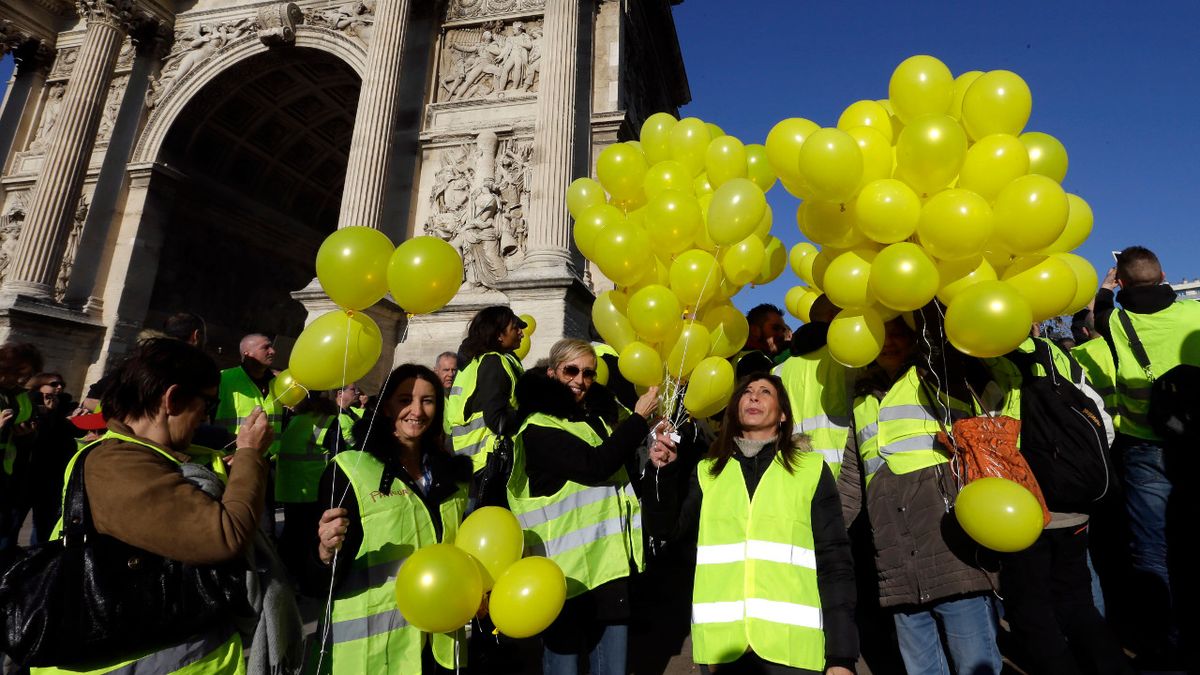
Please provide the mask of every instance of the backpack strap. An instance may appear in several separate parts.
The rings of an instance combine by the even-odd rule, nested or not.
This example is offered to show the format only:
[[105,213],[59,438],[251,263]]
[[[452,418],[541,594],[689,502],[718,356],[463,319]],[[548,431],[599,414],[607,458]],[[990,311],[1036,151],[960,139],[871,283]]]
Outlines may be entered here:
[[1153,373],[1148,355],[1127,313],[1124,309],[1117,310],[1119,320],[1129,340],[1130,346],[1134,356],[1145,373],[1149,381],[1153,382],[1156,379]]

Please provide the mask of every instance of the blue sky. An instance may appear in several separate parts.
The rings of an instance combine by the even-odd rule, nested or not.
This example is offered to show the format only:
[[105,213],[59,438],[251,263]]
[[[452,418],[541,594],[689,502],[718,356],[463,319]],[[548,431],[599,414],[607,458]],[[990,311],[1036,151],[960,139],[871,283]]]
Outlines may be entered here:
[[[713,122],[747,143],[760,142],[778,120],[797,115],[831,127],[844,107],[856,100],[885,98],[892,69],[907,56],[926,52],[943,60],[955,74],[970,70],[1010,69],[1024,77],[1033,92],[1033,112],[1027,129],[1051,133],[1067,146],[1071,165],[1063,186],[1087,199],[1096,214],[1094,232],[1079,252],[1094,263],[1101,275],[1111,263],[1109,251],[1138,243],[1157,251],[1171,281],[1200,276],[1200,234],[1191,198],[1200,194],[1200,51],[1195,48],[1195,29],[1200,23],[1200,3],[1177,1],[1131,4],[1107,0],[930,2],[778,0],[687,0],[673,9],[693,99],[681,112]],[[775,214],[773,233],[790,246],[801,240],[793,219],[797,201],[778,186],[769,195]],[[782,304],[783,293],[797,282],[789,269],[773,284],[743,290],[734,300],[744,310],[762,301]],[[7,81],[12,58],[0,61],[0,82]]]

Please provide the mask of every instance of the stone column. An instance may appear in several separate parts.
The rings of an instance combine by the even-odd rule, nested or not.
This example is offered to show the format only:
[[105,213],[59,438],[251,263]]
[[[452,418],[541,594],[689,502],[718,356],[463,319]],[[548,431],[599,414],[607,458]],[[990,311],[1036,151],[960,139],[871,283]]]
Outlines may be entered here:
[[[569,213],[566,204],[565,191],[573,177],[578,150],[576,144],[577,113],[576,106],[577,82],[581,65],[577,61],[579,44],[580,0],[546,0],[541,55],[540,89],[536,109],[535,132],[535,159],[532,179],[526,264],[531,268],[558,268],[573,275]],[[584,63],[581,67],[590,68],[590,64]]]
[[26,295],[39,300],[52,300],[54,286],[97,132],[117,56],[128,27],[131,6],[129,0],[78,0],[77,9],[88,25],[77,62],[64,94],[59,121],[50,143],[34,189],[20,246],[3,290],[8,293]]
[[410,0],[378,0],[373,32],[368,50],[366,69],[362,84],[353,132],[338,223],[338,227],[363,226],[381,229],[397,112],[405,35],[408,29]]

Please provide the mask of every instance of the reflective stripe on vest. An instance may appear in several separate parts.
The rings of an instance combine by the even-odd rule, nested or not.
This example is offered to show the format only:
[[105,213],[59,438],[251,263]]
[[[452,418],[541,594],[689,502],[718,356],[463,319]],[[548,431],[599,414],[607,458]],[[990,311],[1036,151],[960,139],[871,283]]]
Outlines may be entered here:
[[470,361],[456,376],[447,398],[445,420],[446,430],[451,439],[455,454],[471,456],[474,471],[481,471],[495,442],[496,435],[486,426],[482,410],[474,411],[467,417],[465,407],[477,389],[479,367],[483,359],[491,355],[499,357],[503,368],[509,379],[509,406],[516,410],[515,385],[523,370],[519,361],[511,353],[488,352]]
[[54,674],[95,675],[242,675],[246,672],[241,639],[231,624],[193,637],[178,644],[114,664],[87,669],[55,668],[31,668],[31,674],[46,675]]
[[771,462],[750,499],[738,462],[728,462],[718,476],[711,476],[714,460],[702,460],[696,473],[703,495],[701,507],[692,613],[692,641],[695,662],[713,664],[733,662],[749,649],[765,660],[795,668],[823,671],[825,656],[823,621],[811,520],[812,501],[823,469],[819,454],[798,453],[791,474],[777,457]]
[[32,418],[33,408],[28,392],[23,390],[16,393],[13,398],[17,408],[14,415],[0,432],[5,440],[0,445],[3,449],[2,456],[4,474],[12,475],[17,455],[16,432],[17,425],[24,424]]
[[551,558],[559,565],[567,579],[567,597],[574,597],[611,580],[629,576],[631,560],[638,570],[643,569],[642,523],[639,504],[625,469],[621,467],[604,485],[586,486],[569,481],[554,495],[539,497],[530,496],[526,463],[524,432],[530,425],[565,431],[594,447],[603,443],[600,435],[586,422],[575,422],[535,412],[523,424],[514,442],[514,467],[508,485],[509,500],[513,512],[522,524],[526,545],[533,553]]
[[268,454],[274,456],[279,452],[279,447],[283,432],[283,408],[279,401],[269,394],[264,396],[242,367],[238,366],[221,371],[218,408],[215,423],[235,435],[256,406],[261,406],[274,433],[274,439],[268,450]]
[[[1150,314],[1142,314],[1114,309],[1109,320],[1113,348],[1116,354],[1115,382],[1120,419],[1117,432],[1147,440],[1162,440],[1153,431],[1148,421],[1149,399],[1153,378],[1161,376],[1178,364],[1200,365],[1200,341],[1191,338],[1194,332],[1200,329],[1200,304],[1192,300],[1180,300],[1157,312]],[[1130,340],[1120,320],[1119,312],[1125,312],[1134,328],[1149,358],[1151,373],[1146,373],[1139,364],[1130,346]]]
[[303,413],[292,418],[280,440],[279,453],[276,458],[275,498],[277,502],[292,503],[311,503],[316,500],[320,478],[327,466],[328,456],[323,444],[331,424],[331,416],[312,413]]
[[[349,480],[358,505],[364,539],[346,578],[336,589],[330,614],[332,642],[330,659],[334,672],[361,673],[388,672],[420,672],[421,648],[426,637],[416,628],[408,625],[396,609],[394,579],[403,560],[415,550],[438,542],[432,520],[423,502],[399,479],[393,480],[388,496],[380,493],[384,467],[375,457],[359,450],[336,454],[333,459]],[[466,508],[466,490],[461,485],[457,492],[439,506],[443,529],[441,541],[452,544]],[[456,641],[463,640],[465,632],[461,630],[452,635],[442,634],[432,635],[433,653],[439,664],[452,670],[455,666]]]
[[823,455],[836,480],[840,473],[842,457],[848,439],[851,408],[848,380],[851,371],[834,360],[830,355],[826,346],[809,353],[792,356],[771,371],[781,379],[790,399],[794,433],[808,434],[813,450]]

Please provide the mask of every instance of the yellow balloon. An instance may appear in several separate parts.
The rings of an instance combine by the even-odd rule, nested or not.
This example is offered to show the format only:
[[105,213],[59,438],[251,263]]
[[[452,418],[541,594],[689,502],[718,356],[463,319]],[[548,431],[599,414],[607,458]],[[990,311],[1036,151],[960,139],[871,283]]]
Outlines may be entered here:
[[846,132],[855,140],[859,147],[863,158],[863,172],[859,187],[876,180],[891,178],[894,168],[894,154],[892,145],[887,140],[882,133],[872,127],[859,126],[851,128]]
[[676,117],[664,112],[659,112],[651,115],[646,119],[641,128],[640,137],[643,152],[648,162],[654,164],[671,159],[670,139],[671,131],[677,123]]
[[943,260],[957,260],[979,256],[993,231],[993,212],[985,199],[972,191],[961,189],[948,189],[934,195],[923,206],[917,229],[921,244],[932,255]]
[[727,135],[725,131],[719,126],[714,123],[709,122],[705,122],[705,127],[709,130],[710,138],[714,140]]
[[893,141],[898,138],[900,133],[903,129],[904,125],[896,115],[888,99],[880,99],[875,102],[879,104],[888,112],[890,122],[892,129],[892,137]]
[[1030,255],[1017,258],[1000,278],[1021,294],[1029,304],[1035,323],[1063,314],[1076,296],[1077,284],[1075,273],[1069,264],[1057,258],[1040,255]]
[[725,408],[732,394],[735,383],[735,373],[732,365],[724,358],[712,356],[702,360],[692,372],[684,398],[684,406],[693,417],[700,419],[711,417]]
[[1066,149],[1058,139],[1048,134],[1040,132],[1028,132],[1020,134],[1019,139],[1026,149],[1029,157],[1030,173],[1044,175],[1053,179],[1061,184],[1067,172],[1069,163]]
[[647,286],[656,284],[664,286],[669,286],[670,282],[668,263],[666,263],[659,257],[655,256],[653,263],[647,270],[643,277],[637,282],[627,287],[626,291],[629,296]]
[[1014,180],[1029,173],[1030,164],[1028,151],[1019,139],[1007,134],[992,134],[977,141],[967,152],[956,187],[972,190],[990,201],[994,200],[1002,189]]
[[721,258],[721,265],[726,278],[737,285],[741,285],[751,282],[761,273],[765,256],[765,247],[761,239],[753,234],[724,251]]
[[752,234],[763,217],[766,207],[766,200],[761,190],[751,180],[744,178],[732,178],[715,190],[707,215],[708,235],[718,245],[732,244]]
[[676,296],[669,288],[655,284],[641,289],[632,295],[628,300],[627,316],[638,335],[647,342],[659,342],[678,328],[682,321],[682,309]]
[[776,124],[768,134],[765,144],[766,155],[772,171],[784,182],[786,187],[789,182],[796,183],[800,180],[798,161],[800,149],[809,136],[820,129],[818,124],[803,118],[787,118]]
[[326,294],[339,306],[347,309],[358,310],[372,306],[386,294],[388,289],[387,281],[388,264],[395,247],[385,233],[372,228],[355,226],[342,228],[329,235],[319,248],[316,258],[316,274]]
[[680,120],[671,130],[670,137],[671,158],[681,163],[695,177],[704,171],[706,159],[706,151],[711,139],[710,131],[703,121],[693,117]]
[[839,248],[849,248],[863,243],[866,238],[856,226],[856,202],[841,204],[833,202],[810,200],[802,203],[797,212],[798,225],[801,233],[810,240],[821,245]]
[[598,295],[592,307],[592,321],[604,341],[619,352],[637,339],[635,331],[627,316],[628,298],[623,292],[613,290],[604,292]]
[[944,63],[934,57],[925,55],[918,55],[907,58],[899,64],[893,73],[889,82],[889,100],[897,117],[905,124],[910,125],[914,119],[926,114],[944,114],[949,111],[953,96],[954,78]]
[[518,346],[513,352],[519,361],[523,361],[528,354],[531,348],[531,336],[528,334],[523,334]]
[[883,305],[896,311],[913,311],[925,306],[933,299],[939,287],[939,275],[934,260],[918,245],[907,242],[900,242],[887,247],[880,252],[871,263],[869,282],[870,293]]
[[713,138],[706,151],[706,157],[705,168],[711,185],[716,188],[733,178],[747,178],[747,157],[746,148],[739,139],[728,135]]
[[706,173],[703,173],[693,179],[692,185],[693,191],[697,196],[704,195],[711,196],[715,190]]
[[773,224],[773,211],[769,203],[768,203],[764,211],[764,215],[755,228],[754,235],[764,242],[770,237],[771,228]]
[[1055,253],[1050,256],[1062,261],[1071,267],[1076,280],[1076,293],[1073,299],[1063,311],[1063,314],[1073,314],[1086,307],[1094,298],[1098,290],[1098,277],[1095,268],[1085,259],[1077,255],[1069,253]]
[[603,187],[595,180],[585,177],[574,179],[567,189],[567,201],[568,209],[574,219],[578,219],[589,209],[606,203],[606,197]]
[[1030,116],[1032,105],[1031,90],[1020,76],[1008,70],[995,70],[986,73],[974,80],[964,94],[962,105],[962,122],[968,134],[976,140],[992,134],[1001,133],[1017,136],[1021,134]]
[[723,273],[714,256],[706,251],[694,249],[685,252],[676,257],[670,268],[670,289],[683,305],[694,308],[709,300],[717,290],[723,277]]
[[1054,243],[1064,231],[1068,219],[1070,204],[1065,193],[1059,184],[1052,179],[1042,175],[1027,175],[1012,181],[998,194],[993,208],[996,238],[1005,249],[1019,255],[1031,253],[1044,249]]
[[826,281],[826,274],[830,263],[844,252],[844,249],[838,249],[826,246],[822,249],[813,261],[811,285],[815,288],[823,291]]
[[768,239],[764,248],[764,258],[759,274],[752,282],[757,285],[767,284],[777,279],[787,265],[787,251],[781,240],[773,236]]
[[818,252],[815,246],[807,242],[801,242],[793,246],[789,254],[789,264],[793,272],[798,278],[805,279],[811,276],[812,261]]
[[945,319],[945,328],[948,339],[955,348],[968,355],[983,358],[999,357],[1015,349],[1029,334],[1033,320],[1032,312],[1028,304],[1018,291],[1003,281],[981,281],[960,292],[947,309]]
[[596,171],[600,183],[615,199],[623,201],[635,201],[643,197],[643,184],[648,168],[646,159],[642,152],[626,143],[615,143],[605,148],[597,158]]
[[874,303],[875,299],[870,291],[869,282],[873,261],[877,255],[875,251],[867,249],[853,249],[838,256],[829,263],[822,288],[831,301],[840,308],[860,308],[867,307]]
[[750,144],[745,146],[747,167],[747,177],[765,193],[772,189],[776,181],[776,175],[769,162],[765,146],[760,144]]
[[931,195],[950,184],[959,173],[966,155],[967,139],[962,127],[953,118],[943,114],[922,115],[910,121],[899,136],[896,145],[896,176],[911,186],[919,193]]
[[653,256],[650,238],[644,229],[626,222],[609,225],[597,236],[594,247],[595,255],[592,259],[606,276],[618,285],[624,286],[634,283],[640,279],[651,265]]
[[435,633],[446,633],[462,628],[475,616],[482,602],[483,584],[478,566],[467,553],[448,543],[438,543],[418,549],[403,562],[396,576],[395,591],[397,607],[407,623],[424,632]]
[[985,257],[978,255],[974,257],[957,260],[942,260],[936,261],[940,282],[940,287],[937,293],[937,298],[944,304],[948,306],[962,291],[971,286],[982,281],[994,281],[999,278]]
[[962,116],[962,102],[965,95],[966,91],[974,81],[984,74],[983,71],[968,71],[957,76],[954,81],[954,90],[950,109],[948,114],[956,120],[961,120]]
[[598,358],[597,361],[595,381],[597,383],[607,386],[609,381],[610,375],[609,369],[606,362],[603,358]]
[[625,379],[635,384],[647,387],[656,385],[663,380],[663,369],[662,358],[654,348],[644,343],[635,341],[631,343],[622,350],[618,362],[618,368]]
[[710,332],[710,356],[717,357],[722,359],[731,357],[742,349],[748,336],[749,328],[746,317],[735,307],[729,303],[708,308],[701,316],[701,321]]
[[590,207],[576,218],[573,235],[577,247],[582,254],[589,259],[594,259],[596,251],[595,244],[599,234],[608,227],[626,221],[626,216],[616,207],[606,203],[601,204]]
[[307,397],[308,391],[294,379],[289,370],[285,369],[272,379],[270,385],[270,394],[272,398],[287,407],[295,407]]
[[876,101],[868,100],[862,100],[854,102],[843,111],[837,122],[837,128],[847,132],[856,127],[867,127],[875,129],[885,138],[886,145],[890,145],[893,141],[893,130],[888,111]]
[[658,195],[667,190],[673,190],[688,193],[693,193],[693,178],[687,168],[677,161],[671,160],[666,160],[649,166],[643,182],[643,189],[649,203],[653,201]]
[[489,598],[489,615],[499,632],[510,637],[520,639],[533,637],[548,628],[559,615],[566,599],[568,582],[559,566],[547,557],[530,556],[513,563],[498,580]]
[[382,336],[376,323],[364,313],[336,310],[320,316],[305,328],[295,342],[290,356],[288,370],[297,383],[310,390],[333,390],[360,379],[374,367],[382,352]]
[[816,292],[809,288],[804,286],[796,286],[788,290],[785,296],[785,307],[790,314],[804,323],[808,323],[811,319],[810,314],[812,306],[821,294]]
[[983,253],[984,257],[996,274],[997,278],[1012,264],[1014,257],[1011,253],[999,247],[998,243],[994,235],[992,239],[988,244]]
[[967,484],[958,494],[954,506],[955,517],[965,532],[980,545],[999,552],[1012,553],[1023,551],[1033,545],[1043,531],[1044,521],[1043,509],[1037,499],[1028,489],[1013,481],[1002,478],[989,476],[977,479]]
[[817,199],[835,202],[843,202],[853,197],[860,185],[863,175],[863,154],[854,137],[843,130],[832,128],[824,128],[810,134],[801,147],[798,162],[799,171]]
[[694,244],[697,248],[711,252],[715,252],[717,248],[717,244],[709,236],[707,224],[708,218],[708,211],[714,195],[710,193],[699,196],[697,200],[701,210],[702,217],[706,224],[704,227],[699,228],[696,233]]
[[855,202],[855,213],[858,229],[867,237],[879,243],[888,244],[899,242],[909,238],[916,230],[921,214],[921,202],[917,194],[905,183],[896,179],[887,178],[868,183],[864,186]]
[[407,312],[413,314],[431,313],[441,308],[451,300],[462,285],[464,277],[463,262],[457,250],[447,242],[433,236],[418,236],[405,241],[396,248],[389,262],[387,275],[388,283],[393,299]]
[[521,314],[517,317],[522,320],[526,325],[526,327],[523,332],[528,335],[532,335],[537,330],[537,321],[532,315],[525,313],[527,314]]
[[704,226],[700,207],[695,197],[677,190],[665,190],[652,199],[648,205],[646,214],[647,232],[656,250],[677,253],[690,247],[694,240],[696,232]]
[[881,316],[872,308],[866,307],[858,309],[845,309],[838,313],[830,324],[827,335],[827,342],[830,354],[838,362],[848,367],[855,368],[866,366],[876,359],[882,349],[885,336],[885,327]]
[[707,357],[711,344],[709,332],[704,325],[693,321],[686,324],[679,335],[673,342],[666,361],[667,374],[669,378],[678,379],[687,377],[703,359]]
[[495,506],[484,506],[477,509],[460,524],[453,544],[468,554],[478,562],[485,591],[491,590],[507,568],[521,558],[524,547],[523,531],[519,521],[515,515],[507,509]]
[[1068,252],[1077,248],[1087,239],[1093,229],[1093,213],[1087,202],[1077,195],[1067,193],[1068,217],[1062,233],[1050,246],[1043,250],[1044,253]]

